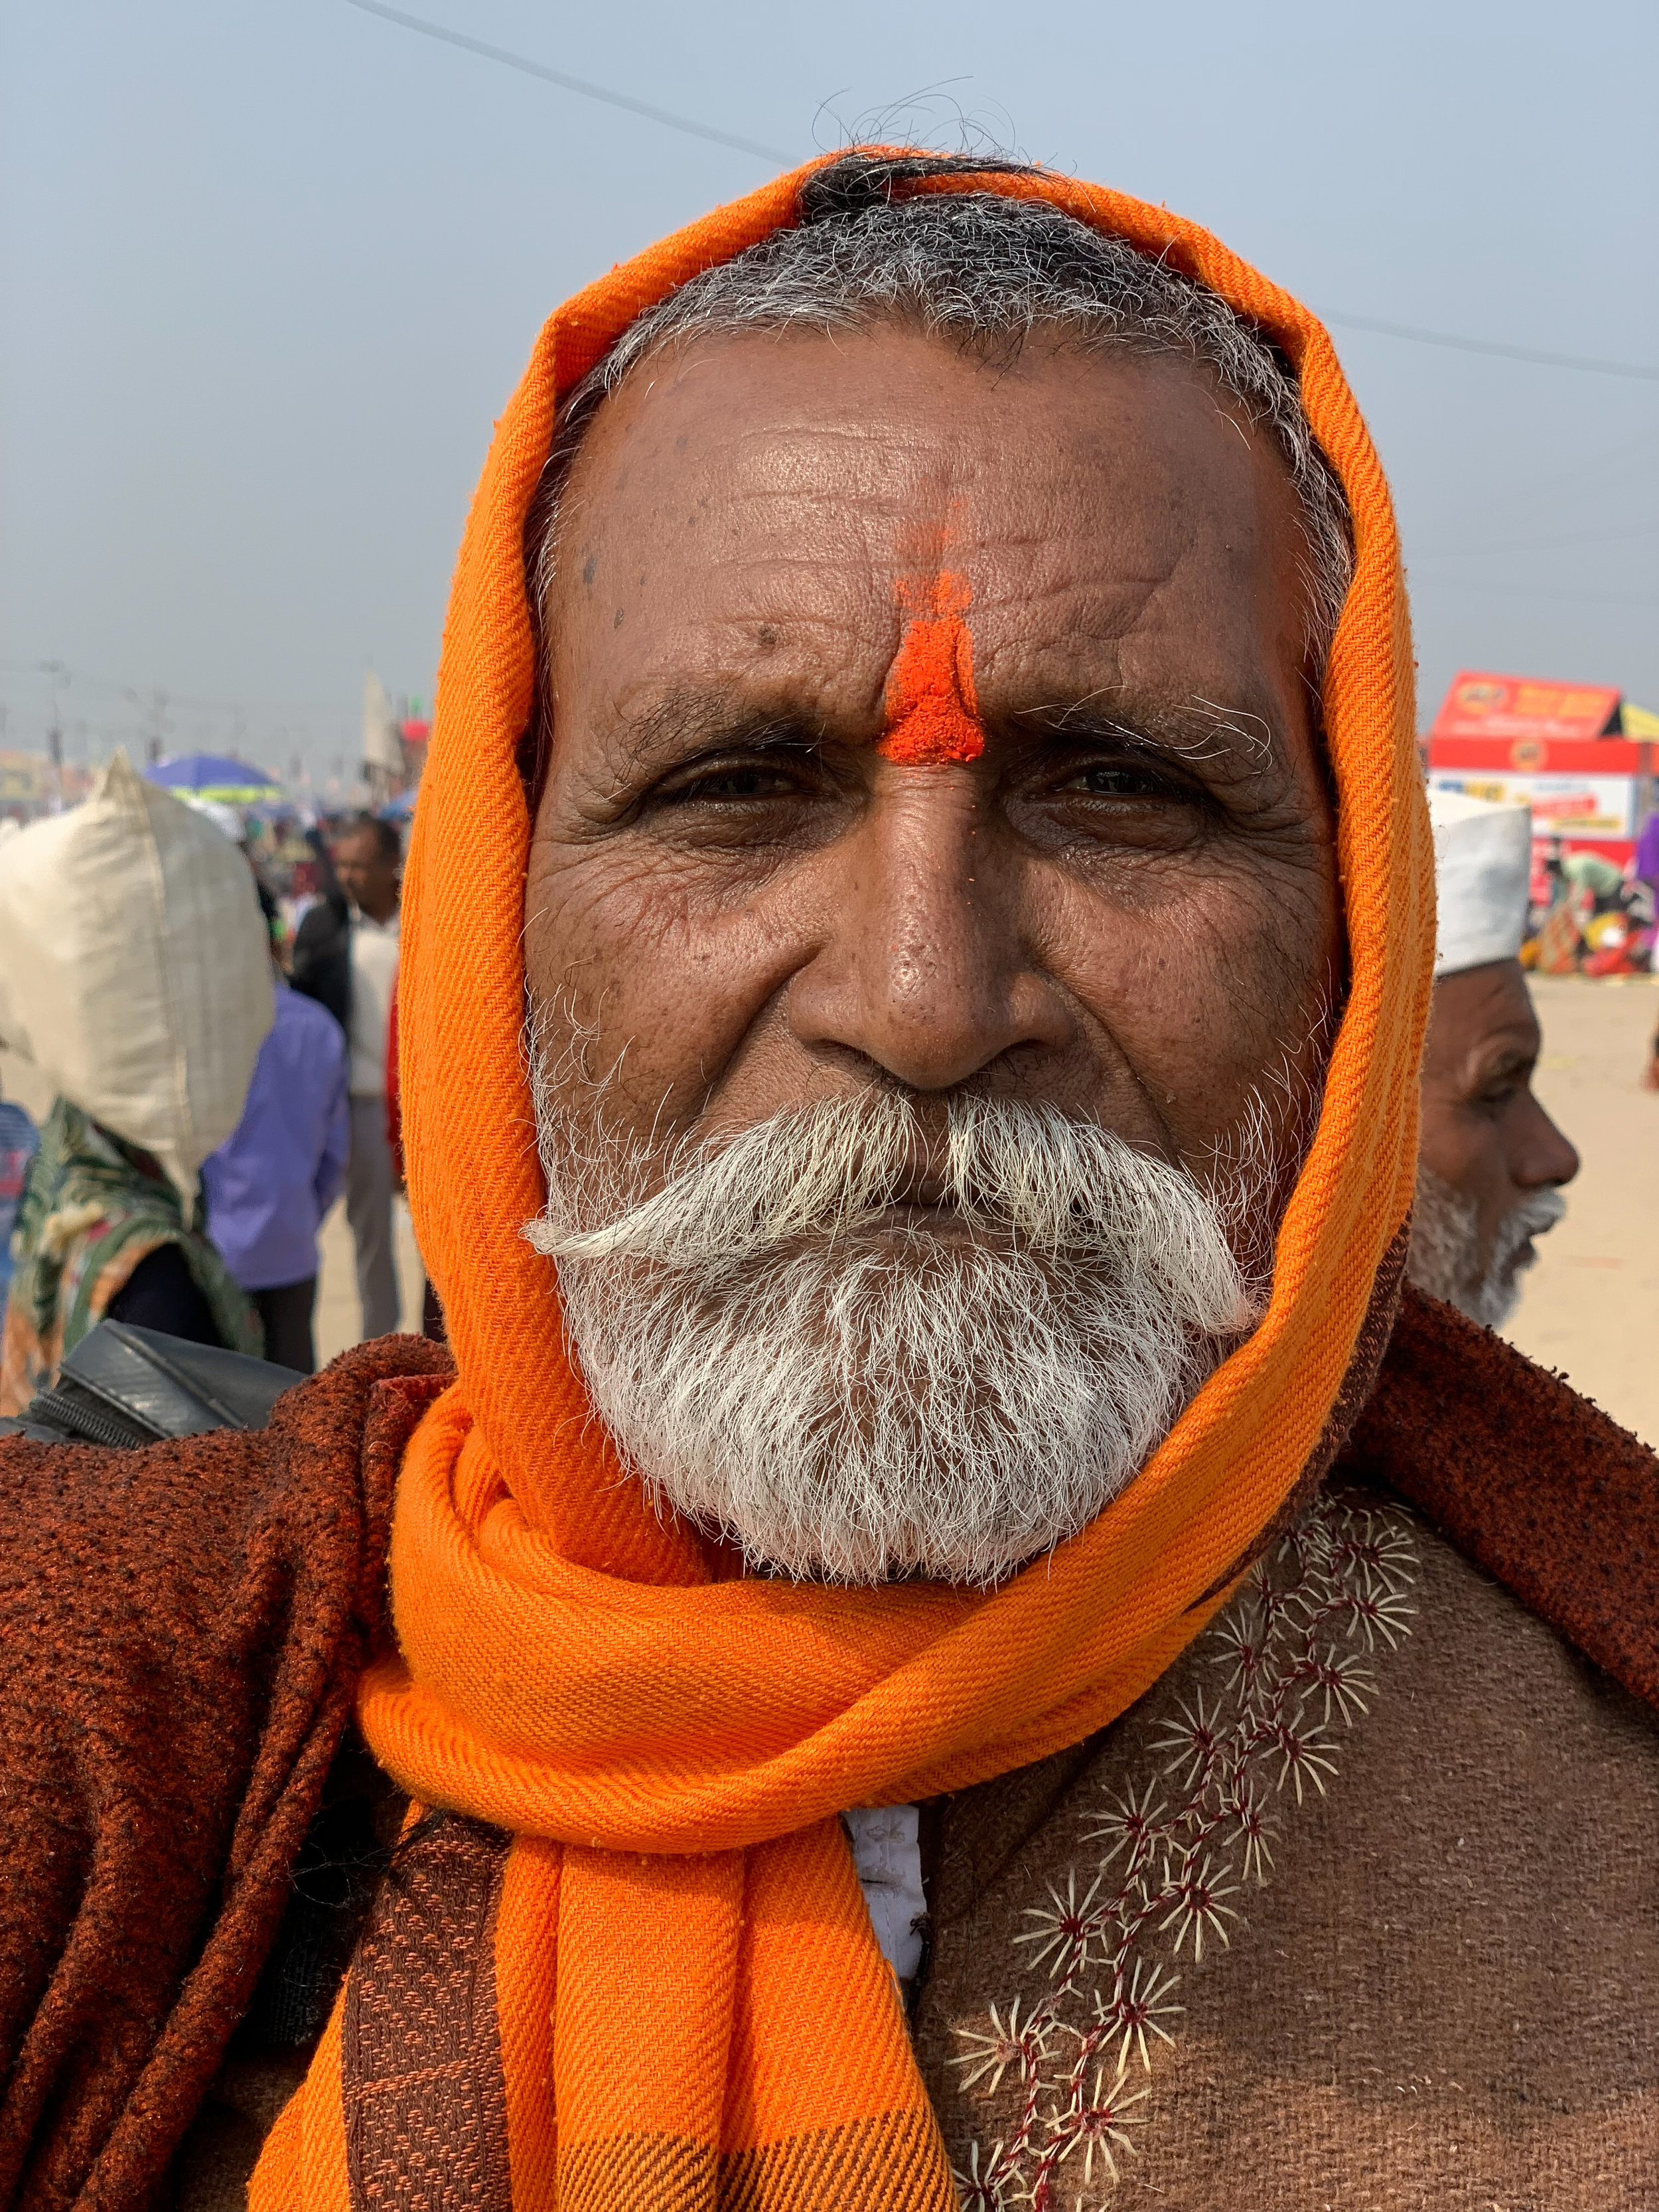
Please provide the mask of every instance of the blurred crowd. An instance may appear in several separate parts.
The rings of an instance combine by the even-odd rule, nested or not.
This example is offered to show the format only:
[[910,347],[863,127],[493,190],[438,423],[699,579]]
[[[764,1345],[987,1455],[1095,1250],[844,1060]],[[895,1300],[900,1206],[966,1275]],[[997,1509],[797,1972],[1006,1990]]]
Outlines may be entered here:
[[[396,822],[369,812],[343,813],[308,829],[256,820],[221,800],[180,799],[142,781],[121,761],[79,809],[8,837],[0,859],[0,946],[21,975],[60,961],[64,979],[39,988],[34,1013],[0,995],[0,1037],[52,1071],[58,1094],[40,1129],[17,1103],[0,1102],[0,1301],[6,1301],[0,1415],[20,1413],[100,1319],[263,1356],[295,1373],[313,1372],[321,1224],[343,1195],[365,1339],[399,1328],[393,1205],[402,1183],[395,1024],[404,843]],[[1528,807],[1432,792],[1441,920],[1435,1008],[1424,1067],[1421,1153],[1409,1272],[1419,1285],[1492,1326],[1511,1313],[1537,1237],[1560,1219],[1578,1157],[1531,1092],[1540,1042],[1524,970],[1607,975],[1641,972],[1654,954],[1659,817],[1648,828],[1628,872],[1591,853],[1535,847]],[[141,857],[164,887],[159,907],[112,889]],[[176,1127],[168,1101],[183,1067],[187,1110]],[[420,1326],[441,1336],[442,1319],[428,1286]],[[145,1012],[145,945],[154,957],[155,1004]]]
[[[141,782],[123,763],[87,804],[112,810],[111,838],[98,854],[62,842],[82,811],[7,836],[0,933],[21,977],[43,901],[29,895],[30,860],[71,903],[84,880],[83,913],[52,918],[60,937],[82,933],[74,987],[86,1002],[27,1008],[21,986],[0,1000],[0,1040],[50,1073],[57,1095],[40,1127],[15,1101],[0,1101],[0,1414],[20,1413],[92,1327],[105,1320],[264,1357],[299,1374],[313,1372],[320,1229],[342,1194],[354,1250],[363,1336],[395,1331],[400,1320],[392,1212],[401,1179],[393,1039],[404,842],[398,824],[373,813],[343,813],[308,830],[252,821],[223,802],[185,803]],[[131,897],[110,899],[112,860],[141,847],[157,862],[161,899],[153,914]],[[104,978],[83,938],[102,918],[131,939],[115,951],[132,972]],[[148,923],[166,990],[160,1011],[146,1007],[137,967]],[[188,1133],[179,1146],[165,1123],[168,1094],[181,1085]]]
[[1577,974],[1600,977],[1648,972],[1654,966],[1656,946],[1656,895],[1659,893],[1659,813],[1646,823],[1628,868],[1591,849],[1567,850],[1563,839],[1552,840],[1532,873],[1528,933],[1519,954],[1523,968],[1550,975]]

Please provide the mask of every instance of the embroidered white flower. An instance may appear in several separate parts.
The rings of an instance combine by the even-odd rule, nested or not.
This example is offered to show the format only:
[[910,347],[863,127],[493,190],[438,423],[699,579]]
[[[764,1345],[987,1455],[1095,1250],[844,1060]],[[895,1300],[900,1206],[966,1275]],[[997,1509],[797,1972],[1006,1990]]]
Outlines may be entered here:
[[1057,2111],[1049,2116],[1050,2148],[1056,2164],[1062,2164],[1080,2148],[1083,2154],[1083,2180],[1085,2185],[1093,2180],[1095,2158],[1099,2155],[1112,2182],[1119,2179],[1114,2149],[1133,2151],[1136,2147],[1126,2130],[1145,2124],[1144,2117],[1133,2114],[1131,2108],[1150,2094],[1146,2087],[1130,2093],[1125,2087],[1125,2070],[1121,2067],[1109,2088],[1104,2068],[1097,2069],[1091,2094],[1085,2099],[1080,2081],[1074,2085],[1073,2102],[1064,2112]]
[[1159,1933],[1176,1929],[1172,1948],[1178,1958],[1184,1942],[1191,1936],[1194,1965],[1200,1960],[1206,1930],[1225,1948],[1231,1941],[1225,1923],[1241,1921],[1241,1913],[1221,1901],[1237,1892],[1240,1885],[1223,1879],[1229,1869],[1224,1864],[1218,1869],[1208,1852],[1190,1851],[1166,1887],[1163,1901],[1173,1899],[1170,1911],[1158,1924]]
[[1118,2063],[1120,2074],[1127,2069],[1132,2046],[1138,2050],[1145,2070],[1150,2072],[1152,2061],[1146,2038],[1149,2032],[1173,2047],[1173,2035],[1161,2022],[1184,2012],[1185,2008],[1170,2002],[1170,1993],[1179,1985],[1180,1978],[1156,1962],[1138,1959],[1132,1963],[1127,1980],[1120,1971],[1109,1996],[1097,1990],[1095,1998],[1095,2020],[1119,2039]]
[[1030,1927],[1015,1939],[1044,1980],[1034,1993],[989,2008],[988,2028],[958,2028],[963,2089],[988,2101],[1012,2069],[1020,2090],[1018,2116],[988,2154],[971,2142],[967,2168],[955,2176],[967,2212],[1000,2212],[1018,2203],[1048,2208],[1099,2203],[1118,2179],[1116,2154],[1136,2147],[1126,2131],[1147,2119],[1133,2109],[1157,2084],[1126,2088],[1132,2058],[1149,2077],[1157,2045],[1175,2045],[1174,1960],[1226,1948],[1246,1924],[1238,1898],[1270,1880],[1282,1813],[1323,1796],[1337,1777],[1341,1735],[1368,1712],[1379,1691],[1374,1662],[1412,1632],[1418,1553],[1405,1514],[1325,1491],[1268,1559],[1260,1562],[1200,1647],[1218,1675],[1176,1702],[1148,1749],[1156,1768],[1106,1798],[1082,1832],[1097,1856],[1048,1887],[1048,1902],[1024,1909]]
[[1026,1908],[1024,1917],[1036,1920],[1038,1927],[1014,1937],[1015,1943],[1036,1945],[1031,1963],[1037,1966],[1049,1960],[1050,1978],[1056,1978],[1063,1971],[1068,1975],[1085,1963],[1091,1939],[1099,1932],[1099,1920],[1091,1917],[1091,1910],[1107,1877],[1103,1868],[1079,1902],[1075,1869],[1067,1870],[1066,1898],[1062,1899],[1054,1885],[1048,1886],[1053,1908]]
[[1047,2057],[1047,2040],[1059,2024],[1051,2020],[1036,2022],[1030,2019],[1021,2027],[1019,2001],[1017,1997],[1010,2007],[1006,2027],[994,2004],[988,2010],[991,2025],[989,2032],[960,2031],[970,2049],[956,2056],[951,2063],[965,2069],[961,2086],[966,2090],[986,2080],[988,2094],[994,2093],[1009,2066],[1018,2066],[1024,2079],[1035,2078],[1040,2061]]
[[952,2179],[958,2194],[960,2212],[1010,2212],[1014,2204],[1029,2201],[1028,2192],[1018,2189],[1017,2172],[1006,2159],[1003,2143],[998,2142],[983,2156],[976,2141],[970,2147],[967,2169],[952,2166]]

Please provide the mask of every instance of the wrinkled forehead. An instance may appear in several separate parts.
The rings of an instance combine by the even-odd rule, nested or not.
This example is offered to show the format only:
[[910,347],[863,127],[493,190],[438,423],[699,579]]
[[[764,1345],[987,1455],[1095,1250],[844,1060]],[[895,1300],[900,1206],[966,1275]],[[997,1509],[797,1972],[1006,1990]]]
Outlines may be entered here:
[[1032,707],[1046,685],[1061,707],[1125,686],[1159,686],[1212,720],[1218,708],[1279,720],[1275,700],[1298,691],[1306,658],[1305,561],[1295,490],[1284,461],[1202,368],[1166,358],[1092,353],[1038,336],[1012,356],[987,356],[900,324],[847,334],[697,337],[641,365],[590,419],[562,483],[550,557],[540,562],[542,627],[556,699],[604,692],[624,720],[672,685],[711,682],[740,664],[775,687],[806,686],[827,714],[870,708],[908,619],[948,580],[971,634],[975,674],[988,709],[1006,689]]

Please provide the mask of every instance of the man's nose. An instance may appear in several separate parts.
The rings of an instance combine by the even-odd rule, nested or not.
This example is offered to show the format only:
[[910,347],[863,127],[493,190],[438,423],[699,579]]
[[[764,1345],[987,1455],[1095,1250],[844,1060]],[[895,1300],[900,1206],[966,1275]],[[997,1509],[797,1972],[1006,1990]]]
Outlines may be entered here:
[[1578,1153],[1534,1096],[1528,1092],[1516,1143],[1511,1147],[1510,1167],[1513,1182],[1525,1189],[1566,1184],[1577,1176],[1581,1164]]
[[1018,858],[1000,850],[972,769],[944,765],[904,766],[881,763],[870,800],[857,826],[837,842],[828,924],[820,951],[791,980],[787,1018],[798,1039],[814,1052],[852,1054],[913,1090],[936,1092],[965,1082],[1019,1048],[1061,1050],[1073,1035],[1074,1018],[1068,998],[1031,957],[1022,896],[1023,870]]

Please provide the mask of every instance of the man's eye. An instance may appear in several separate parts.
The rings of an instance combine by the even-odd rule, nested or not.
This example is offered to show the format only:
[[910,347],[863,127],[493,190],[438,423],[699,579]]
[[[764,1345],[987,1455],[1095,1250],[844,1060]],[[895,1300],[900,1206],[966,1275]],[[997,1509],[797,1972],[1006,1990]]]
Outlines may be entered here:
[[1494,1120],[1500,1119],[1522,1093],[1526,1086],[1516,1078],[1506,1078],[1486,1083],[1475,1095],[1474,1103],[1478,1111]]
[[734,766],[696,775],[663,793],[669,803],[730,803],[775,798],[791,794],[796,788],[795,782],[785,771],[757,763],[752,766]]
[[1080,780],[1082,787],[1089,795],[1115,798],[1140,798],[1166,795],[1164,788],[1149,770],[1127,764],[1097,763],[1083,770]]

